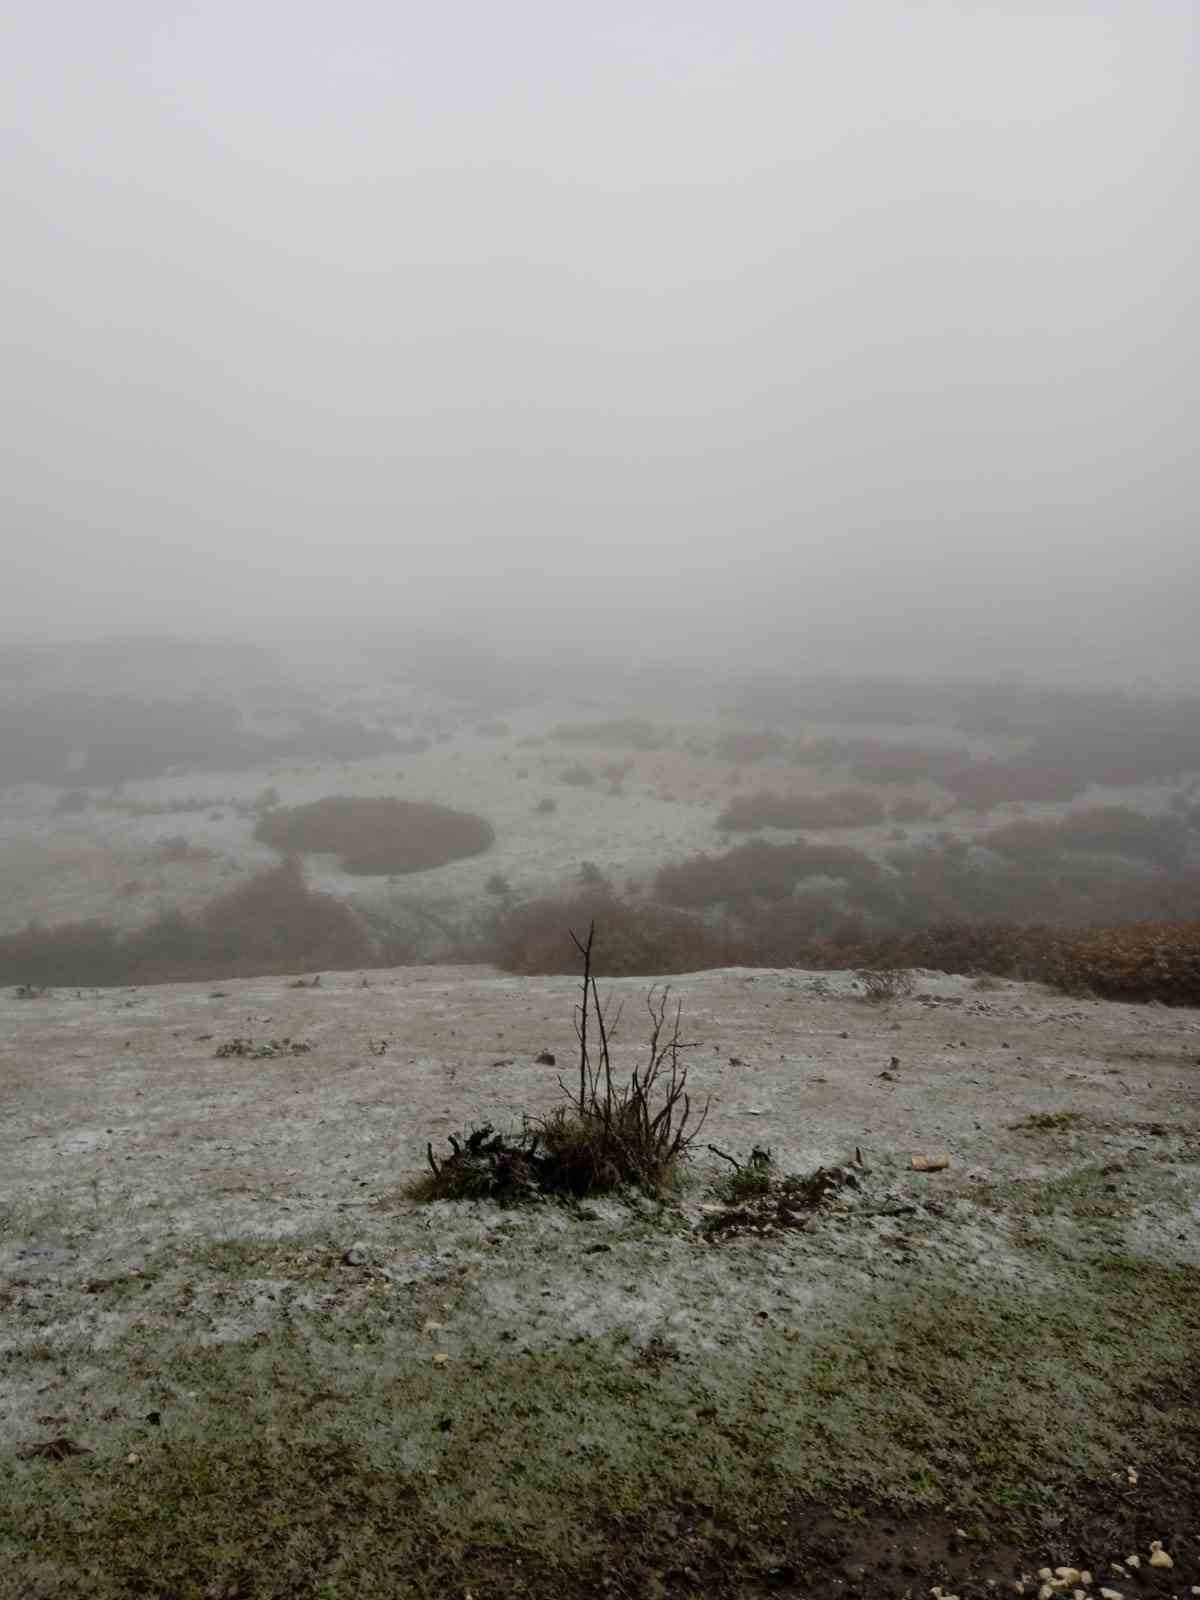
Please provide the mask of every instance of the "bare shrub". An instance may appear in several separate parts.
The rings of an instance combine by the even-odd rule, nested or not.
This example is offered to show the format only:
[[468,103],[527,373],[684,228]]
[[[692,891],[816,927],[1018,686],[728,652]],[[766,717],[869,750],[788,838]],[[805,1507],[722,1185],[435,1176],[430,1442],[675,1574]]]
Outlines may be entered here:
[[687,1154],[703,1127],[709,1107],[695,1112],[687,1089],[688,1071],[679,1057],[696,1046],[681,1037],[681,1004],[670,1014],[670,989],[651,990],[646,998],[650,1027],[647,1057],[642,1066],[635,1066],[624,1085],[614,1077],[611,1055],[611,1027],[599,998],[592,966],[596,924],[591,923],[585,943],[572,933],[571,938],[583,961],[582,996],[575,1018],[580,1050],[577,1085],[572,1093],[571,1106],[543,1124],[544,1136],[562,1167],[573,1170],[589,1189],[634,1184],[648,1193],[658,1193],[670,1183],[680,1159]]
[[433,804],[380,797],[332,796],[310,804],[266,811],[256,824],[254,837],[285,854],[329,852],[339,854],[341,870],[354,874],[398,874],[426,870],[484,852],[494,841],[494,828],[482,817]]
[[614,1027],[600,1001],[592,966],[596,926],[592,923],[585,942],[569,935],[583,963],[582,996],[574,1017],[579,1049],[578,1078],[572,1087],[558,1080],[568,1101],[542,1118],[526,1119],[520,1132],[507,1138],[486,1124],[461,1141],[451,1138],[452,1154],[439,1163],[430,1146],[426,1147],[430,1172],[409,1189],[414,1198],[490,1198],[506,1202],[546,1193],[579,1196],[633,1186],[653,1196],[669,1187],[700,1133],[709,1107],[696,1108],[688,1091],[688,1070],[680,1057],[695,1046],[681,1038],[681,1005],[671,1010],[669,989],[652,989],[646,997],[650,1024],[646,1058],[623,1079],[614,1069],[611,1052]]
[[875,1004],[886,1004],[912,995],[916,986],[911,972],[901,968],[864,968],[855,974],[863,987],[863,997],[867,1002]]

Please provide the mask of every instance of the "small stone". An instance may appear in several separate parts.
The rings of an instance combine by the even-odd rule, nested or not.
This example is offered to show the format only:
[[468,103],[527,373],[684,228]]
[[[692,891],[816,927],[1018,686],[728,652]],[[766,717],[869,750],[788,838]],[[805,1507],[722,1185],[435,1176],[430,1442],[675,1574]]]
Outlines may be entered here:
[[366,1249],[360,1244],[355,1244],[346,1250],[343,1257],[344,1264],[354,1266],[360,1266],[365,1265],[368,1259]]
[[1123,1593],[1108,1587],[1102,1587],[1099,1592],[1101,1600],[1123,1600]]
[[1125,1565],[1130,1568],[1135,1570],[1139,1568],[1141,1563],[1140,1558],[1137,1554],[1131,1554],[1125,1560]]
[[439,1367],[443,1367],[448,1364],[450,1358],[448,1353],[440,1352],[433,1355],[432,1360],[432,1364]]
[[132,1452],[126,1456],[126,1463],[130,1465],[137,1465],[141,1463],[142,1459],[141,1455]]
[[1150,1545],[1149,1565],[1157,1568],[1168,1569],[1174,1566],[1173,1558],[1163,1549],[1161,1541],[1155,1540]]

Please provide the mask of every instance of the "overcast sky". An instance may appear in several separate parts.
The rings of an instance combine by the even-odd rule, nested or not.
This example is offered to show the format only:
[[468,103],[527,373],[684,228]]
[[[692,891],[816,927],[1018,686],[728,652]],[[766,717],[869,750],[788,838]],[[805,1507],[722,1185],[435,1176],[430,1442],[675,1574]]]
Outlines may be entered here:
[[0,622],[15,634],[72,625],[437,615],[560,632],[575,616],[637,639],[752,640],[785,653],[800,640],[865,641],[968,661],[982,651],[1195,670],[1200,572],[1198,448],[1199,10],[1192,0],[717,0],[627,9],[621,0],[442,0],[15,0],[0,15],[4,445]]

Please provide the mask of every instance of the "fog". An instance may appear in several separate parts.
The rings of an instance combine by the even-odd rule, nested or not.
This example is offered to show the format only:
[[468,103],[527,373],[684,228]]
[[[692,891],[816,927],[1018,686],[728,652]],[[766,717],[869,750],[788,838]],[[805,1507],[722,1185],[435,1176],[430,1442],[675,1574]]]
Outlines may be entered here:
[[492,638],[603,639],[631,654],[1194,681],[1197,538],[1197,11],[1184,0],[953,0],[604,6],[280,2],[44,0],[7,9],[0,24],[4,157],[5,564],[0,623],[17,638],[133,627],[243,628],[421,621]]

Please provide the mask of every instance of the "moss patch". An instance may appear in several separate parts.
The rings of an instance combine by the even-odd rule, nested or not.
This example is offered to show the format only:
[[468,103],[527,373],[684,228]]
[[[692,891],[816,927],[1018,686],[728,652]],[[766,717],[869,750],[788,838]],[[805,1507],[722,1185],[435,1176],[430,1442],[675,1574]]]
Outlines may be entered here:
[[880,1292],[820,1329],[751,1326],[740,1349],[650,1361],[616,1336],[538,1352],[499,1354],[481,1347],[440,1365],[380,1324],[332,1329],[318,1318],[229,1346],[167,1349],[166,1335],[140,1333],[111,1354],[136,1417],[87,1431],[93,1453],[60,1461],[7,1459],[0,1467],[0,1596],[218,1596],[602,1594],[606,1575],[647,1592],[698,1592],[679,1571],[719,1570],[707,1592],[750,1595],[764,1570],[788,1558],[796,1504],[820,1502],[851,1516],[859,1505],[883,1501],[911,1509],[946,1505],[982,1528],[1004,1518],[1033,1532],[1065,1513],[1080,1483],[1104,1480],[1115,1465],[1195,1447],[1198,1421],[1181,1399],[1181,1376],[1200,1365],[1200,1274],[1119,1257],[1076,1271],[1053,1298],[1018,1300],[935,1279],[916,1292]]

